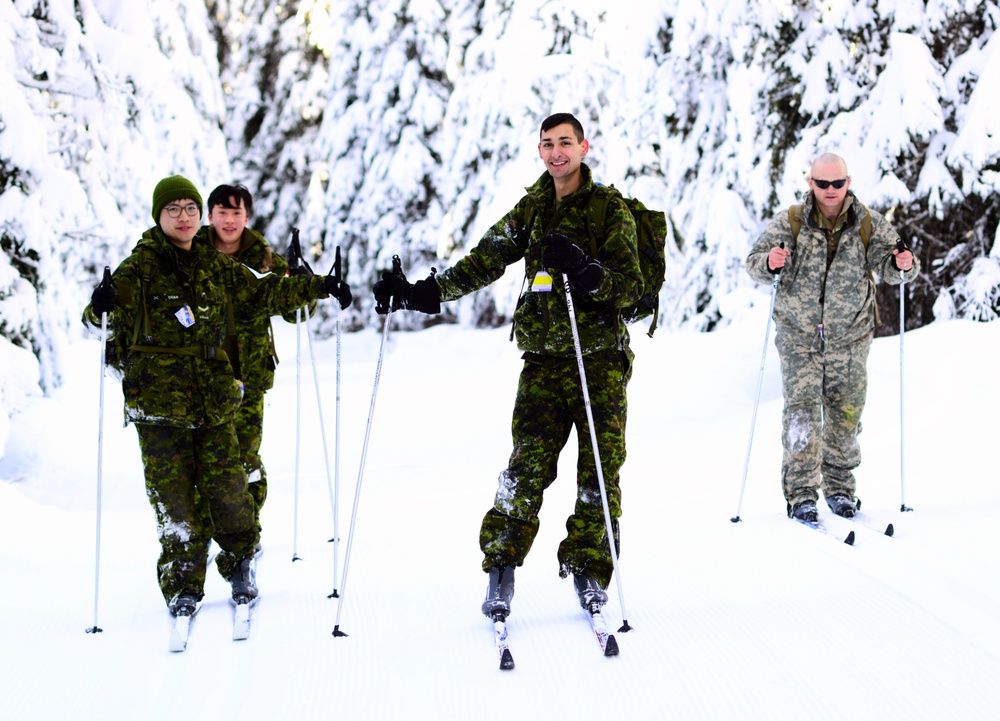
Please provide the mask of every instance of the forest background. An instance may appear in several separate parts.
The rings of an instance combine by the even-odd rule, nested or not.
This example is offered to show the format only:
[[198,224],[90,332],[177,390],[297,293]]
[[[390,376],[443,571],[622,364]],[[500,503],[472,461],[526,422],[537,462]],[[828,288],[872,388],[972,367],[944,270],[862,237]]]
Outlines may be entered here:
[[[165,175],[183,173],[207,193],[220,182],[242,181],[256,196],[252,224],[283,252],[293,227],[299,228],[316,269],[327,270],[339,246],[358,301],[343,318],[350,331],[377,324],[367,288],[397,253],[413,280],[467,252],[542,171],[536,148],[539,122],[553,111],[573,111],[588,130],[594,176],[669,214],[668,276],[661,295],[661,324],[674,330],[713,331],[762,298],[743,270],[746,253],[767,220],[800,197],[811,158],[829,149],[848,159],[853,188],[864,203],[886,214],[923,263],[921,279],[906,286],[908,329],[940,319],[994,320],[1000,312],[1000,251],[996,242],[1000,205],[1000,8],[995,0],[760,0],[756,1],[516,0],[210,0],[3,0],[0,4],[0,372],[0,456],[8,439],[10,418],[59,386],[69,364],[79,362],[67,349],[83,332],[79,315],[105,265],[116,267],[149,225],[151,188]],[[442,316],[399,318],[413,329],[426,322],[488,328],[508,323],[524,274],[509,271],[500,283],[446,307]],[[898,289],[881,287],[881,336],[898,331]],[[317,332],[329,335],[334,319],[322,315]]]

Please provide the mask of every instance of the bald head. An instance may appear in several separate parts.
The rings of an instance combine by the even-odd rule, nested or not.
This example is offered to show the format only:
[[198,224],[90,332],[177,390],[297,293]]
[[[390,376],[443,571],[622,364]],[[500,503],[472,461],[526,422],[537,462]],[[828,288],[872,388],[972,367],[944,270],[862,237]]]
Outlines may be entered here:
[[841,157],[833,153],[824,153],[814,160],[810,172],[810,177],[825,177],[825,174],[821,172],[820,167],[824,171],[831,170],[836,177],[847,177],[848,173],[846,161]]

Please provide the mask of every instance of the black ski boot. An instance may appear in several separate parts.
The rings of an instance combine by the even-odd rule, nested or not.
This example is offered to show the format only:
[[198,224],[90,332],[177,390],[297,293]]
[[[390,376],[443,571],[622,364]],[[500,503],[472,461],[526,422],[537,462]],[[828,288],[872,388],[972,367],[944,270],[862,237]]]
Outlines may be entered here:
[[176,617],[187,616],[193,616],[196,612],[199,599],[194,594],[181,593],[173,599],[169,607],[172,615]]
[[826,498],[827,504],[832,512],[837,515],[846,518],[853,518],[857,510],[857,503],[846,495],[842,494],[838,494]]
[[807,523],[816,523],[818,520],[818,511],[817,506],[814,500],[806,500],[798,503],[793,507],[789,507],[788,514],[790,518],[794,518]]
[[592,614],[599,612],[608,600],[608,596],[604,589],[598,581],[591,577],[578,574],[574,574],[574,586],[582,608]]
[[230,583],[232,588],[232,598],[237,604],[250,602],[257,597],[258,591],[255,580],[255,563],[253,558],[245,558],[237,564],[230,579]]
[[490,619],[504,621],[510,613],[510,606],[514,591],[514,567],[494,566],[489,569],[489,583],[486,597],[481,607],[482,613]]

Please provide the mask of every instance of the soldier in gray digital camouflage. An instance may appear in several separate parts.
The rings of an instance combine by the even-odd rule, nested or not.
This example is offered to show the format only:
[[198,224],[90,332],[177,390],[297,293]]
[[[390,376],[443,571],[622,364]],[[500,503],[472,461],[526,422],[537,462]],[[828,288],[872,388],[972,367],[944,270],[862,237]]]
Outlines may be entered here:
[[[255,517],[260,530],[260,513],[267,496],[267,473],[259,452],[263,436],[265,393],[272,388],[278,360],[270,317],[250,315],[236,320],[236,337],[239,353],[239,375],[244,387],[244,395],[234,419],[244,469],[255,505]],[[207,204],[209,225],[200,228],[196,237],[204,239],[219,251],[259,273],[272,273],[278,276],[311,274],[308,264],[301,258],[292,258],[290,262],[276,252],[262,235],[248,226],[253,210],[253,198],[248,189],[240,184],[222,184],[209,193]],[[353,301],[350,290],[345,283],[340,299],[344,309]],[[296,322],[296,311],[283,315],[287,322]],[[313,302],[305,308],[311,315],[315,307]]]
[[[161,550],[157,566],[158,584],[173,615],[192,615],[203,597],[209,545],[213,537],[221,549],[217,558],[218,569],[231,585],[234,600],[249,601],[257,596],[253,558],[259,535],[233,420],[242,398],[242,387],[237,378],[236,321],[285,313],[315,299],[344,293],[334,277],[279,278],[276,274],[259,277],[196,237],[202,214],[202,199],[194,184],[180,175],[161,180],[153,191],[152,214],[156,225],[146,231],[131,253],[112,274],[110,284],[99,283],[84,314],[84,323],[97,328],[105,315],[122,379],[126,421],[136,426],[143,461],[147,495],[155,513]],[[202,520],[201,503],[206,502],[212,523],[210,528]]]
[[569,278],[615,538],[621,513],[619,471],[625,459],[626,387],[631,375],[633,356],[621,312],[641,296],[643,289],[634,219],[619,195],[610,199],[603,238],[596,238],[596,254],[591,258],[587,213],[596,185],[584,160],[590,148],[581,123],[569,113],[560,113],[543,120],[537,149],[546,169],[516,205],[487,232],[475,248],[450,268],[412,285],[401,276],[387,271],[373,289],[379,314],[398,307],[437,314],[441,302],[457,299],[494,283],[511,264],[524,260],[524,289],[514,313],[514,334],[524,362],[517,389],[512,422],[513,449],[507,468],[501,473],[494,503],[481,522],[480,544],[489,581],[482,612],[490,618],[507,618],[514,588],[514,569],[522,565],[536,536],[544,490],[555,480],[558,457],[575,426],[578,446],[577,497],[574,512],[566,522],[567,534],[557,549],[559,574],[572,577],[582,607],[599,609],[607,600],[606,589],[614,570],[567,303],[562,277]]
[[857,508],[855,471],[861,460],[858,438],[867,392],[867,358],[875,331],[875,276],[890,284],[900,284],[902,271],[908,283],[919,273],[919,261],[900,242],[899,236],[884,216],[865,207],[849,189],[852,182],[844,159],[828,152],[813,162],[803,203],[783,212],[771,221],[752,248],[746,261],[748,274],[758,282],[771,284],[780,272],[774,304],[775,342],[780,358],[784,400],[782,438],[782,486],[789,516],[812,523],[818,519],[817,501],[821,490],[832,513],[853,518]]

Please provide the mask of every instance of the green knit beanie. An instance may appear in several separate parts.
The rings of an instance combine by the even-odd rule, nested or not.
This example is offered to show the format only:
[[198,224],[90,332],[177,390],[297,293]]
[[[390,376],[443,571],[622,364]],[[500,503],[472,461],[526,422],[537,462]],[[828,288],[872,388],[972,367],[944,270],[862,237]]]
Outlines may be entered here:
[[197,203],[200,215],[203,214],[203,200],[196,187],[187,179],[179,174],[162,179],[155,187],[152,199],[152,215],[154,220],[158,225],[162,210],[171,202],[182,199],[189,199]]

